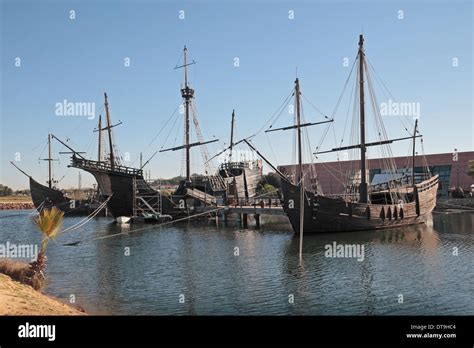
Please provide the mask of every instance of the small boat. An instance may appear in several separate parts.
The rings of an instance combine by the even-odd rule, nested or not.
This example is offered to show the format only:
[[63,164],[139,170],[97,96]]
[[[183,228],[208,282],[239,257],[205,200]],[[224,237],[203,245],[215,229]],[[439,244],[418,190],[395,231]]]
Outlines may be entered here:
[[145,223],[152,223],[165,222],[173,220],[172,216],[168,214],[153,214],[144,212],[142,215]]
[[116,223],[119,224],[128,224],[131,220],[131,218],[129,217],[123,216],[119,216],[117,217],[116,218]]

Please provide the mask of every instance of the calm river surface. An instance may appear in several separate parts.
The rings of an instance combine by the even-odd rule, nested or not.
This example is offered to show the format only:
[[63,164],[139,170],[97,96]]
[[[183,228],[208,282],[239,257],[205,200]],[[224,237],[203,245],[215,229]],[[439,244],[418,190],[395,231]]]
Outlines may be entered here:
[[[163,226],[133,225],[127,228],[114,224],[111,219],[101,218],[95,219],[76,231],[66,232],[47,247],[49,284],[46,292],[67,302],[73,293],[76,298],[76,303],[91,314],[210,315],[420,315],[474,315],[474,213],[458,213],[454,214],[434,214],[431,223],[405,229],[306,236],[304,242],[304,267],[299,267],[298,252],[298,240],[283,217],[263,221],[261,229],[240,229],[230,222],[228,228],[213,222]],[[0,243],[39,243],[40,236],[27,212],[0,211],[0,217],[13,214],[22,215],[0,218]],[[359,261],[355,258],[330,258],[325,256],[325,245],[340,244],[356,244],[364,246],[364,261]],[[66,218],[64,228],[78,222],[82,218]],[[76,246],[63,246],[74,241],[84,241]],[[120,233],[126,233],[102,239],[92,239]],[[132,232],[143,227],[150,227],[140,232]],[[403,303],[399,303],[399,295],[403,295]]]

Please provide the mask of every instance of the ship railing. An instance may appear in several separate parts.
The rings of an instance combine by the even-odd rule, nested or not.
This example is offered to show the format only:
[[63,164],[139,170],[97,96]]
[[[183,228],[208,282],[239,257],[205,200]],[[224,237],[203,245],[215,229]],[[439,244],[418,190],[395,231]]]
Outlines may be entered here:
[[73,157],[71,162],[71,166],[83,169],[85,170],[104,171],[116,172],[129,175],[136,176],[143,176],[143,170],[134,168],[121,165],[115,165],[112,167],[111,163],[98,161],[84,159],[75,157]]
[[436,175],[427,180],[422,182],[423,183],[416,184],[416,186],[418,190],[418,192],[422,192],[427,190],[431,188],[438,183],[438,179],[439,175]]
[[258,161],[256,160],[250,160],[248,161],[240,161],[228,162],[224,162],[220,164],[219,169],[228,170],[234,169],[249,168],[251,162],[254,167],[258,166]]
[[257,207],[264,208],[281,207],[281,202],[280,198],[276,197],[256,197],[254,198],[237,198],[239,199],[231,198],[228,199],[228,205],[235,207],[247,207],[251,206],[255,208]]

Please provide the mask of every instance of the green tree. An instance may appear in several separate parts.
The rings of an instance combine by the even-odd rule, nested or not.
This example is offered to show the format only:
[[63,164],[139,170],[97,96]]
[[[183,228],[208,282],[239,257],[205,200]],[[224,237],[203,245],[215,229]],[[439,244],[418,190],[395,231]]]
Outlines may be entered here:
[[266,175],[263,175],[257,187],[257,192],[260,194],[275,192],[280,188],[280,178],[274,173],[270,173]]

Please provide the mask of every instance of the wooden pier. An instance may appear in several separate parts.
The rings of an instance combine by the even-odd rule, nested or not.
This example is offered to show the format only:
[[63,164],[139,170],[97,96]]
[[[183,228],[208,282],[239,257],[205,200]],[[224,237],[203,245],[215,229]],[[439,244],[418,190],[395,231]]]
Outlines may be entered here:
[[[279,199],[264,199],[266,200],[253,201],[253,203],[245,200],[242,200],[233,204],[208,206],[199,206],[194,208],[197,213],[214,212],[216,215],[216,222],[220,216],[224,223],[227,223],[229,218],[235,219],[243,228],[247,228],[249,215],[253,215],[255,221],[255,225],[258,229],[261,224],[261,216],[264,215],[285,216],[286,215]],[[215,213],[216,209],[218,209],[219,213]]]

